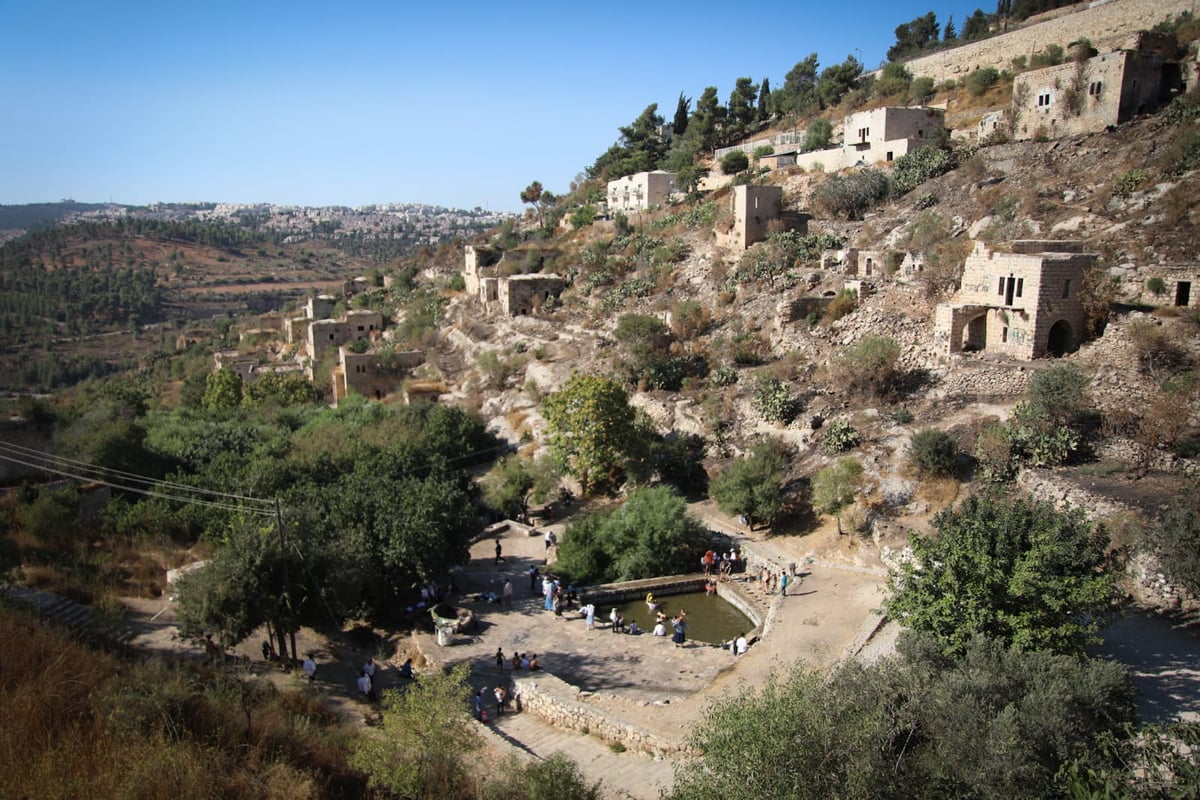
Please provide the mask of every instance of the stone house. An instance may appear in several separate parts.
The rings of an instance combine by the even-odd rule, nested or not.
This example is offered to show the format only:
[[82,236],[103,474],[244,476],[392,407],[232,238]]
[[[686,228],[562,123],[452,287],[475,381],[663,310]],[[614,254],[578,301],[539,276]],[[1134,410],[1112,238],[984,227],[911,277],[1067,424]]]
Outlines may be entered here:
[[608,182],[606,195],[609,212],[633,212],[646,210],[664,204],[675,189],[675,174],[661,170],[656,170],[630,175]]
[[331,383],[334,406],[352,392],[371,399],[380,400],[400,389],[402,382],[411,370],[425,363],[424,351],[406,351],[385,353],[371,352],[358,354],[343,346],[339,350],[338,364],[331,371]]
[[383,317],[379,312],[368,310],[354,310],[347,312],[343,320],[315,320],[308,326],[307,349],[309,357],[315,361],[321,360],[330,350],[354,340],[371,340],[383,330]]
[[758,242],[766,240],[772,223],[778,221],[781,228],[787,230],[796,230],[805,235],[810,215],[783,209],[783,188],[777,185],[761,186],[738,185],[733,187],[730,197],[730,210],[734,217],[729,229],[716,231],[718,244],[736,251],[743,251]]
[[337,300],[331,295],[323,294],[310,297],[304,307],[304,315],[289,318],[285,320],[283,326],[286,342],[290,344],[307,341],[309,325],[316,320],[327,319],[332,316]]
[[992,250],[984,242],[976,242],[964,265],[961,287],[950,303],[938,304],[935,313],[935,342],[947,353],[984,350],[1026,359],[1071,352],[1078,348],[1086,330],[1086,314],[1081,301],[1081,290],[1085,272],[1096,262],[1096,255],[1083,253],[1081,242],[1020,240],[1012,242],[1010,253]]
[[831,172],[859,165],[869,165],[882,162],[889,163],[902,156],[928,146],[936,146],[944,134],[944,109],[929,107],[882,107],[849,115],[844,119],[841,147],[798,153],[795,158],[795,165],[807,169],[819,168]]
[[[1200,307],[1200,268],[1195,265],[1153,267],[1146,270],[1143,297],[1155,303],[1182,308]],[[1146,283],[1155,278],[1161,280],[1165,288],[1165,292],[1157,296],[1150,292]]]
[[1134,36],[1124,49],[1020,74],[1014,80],[1011,119],[1014,139],[1029,139],[1041,136],[1052,138],[1101,131],[1162,107],[1185,88],[1185,69],[1176,59],[1175,37],[1143,31]]
[[554,274],[525,274],[496,278],[496,291],[494,302],[501,313],[509,317],[526,316],[536,312],[544,302],[553,297],[558,297],[568,284],[567,278]]
[[879,162],[891,162],[904,155],[935,143],[941,138],[944,127],[944,110],[936,108],[885,107],[855,113],[848,116],[844,122],[843,148],[847,156],[853,159],[851,163],[873,164]]

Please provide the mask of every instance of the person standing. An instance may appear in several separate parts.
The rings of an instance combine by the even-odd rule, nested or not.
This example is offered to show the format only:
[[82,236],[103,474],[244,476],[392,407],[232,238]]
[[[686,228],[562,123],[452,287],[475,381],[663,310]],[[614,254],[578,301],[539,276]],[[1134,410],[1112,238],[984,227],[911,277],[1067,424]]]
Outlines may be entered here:
[[685,632],[687,625],[682,614],[674,620],[672,641],[676,647],[684,646],[686,640],[686,636]]
[[504,562],[502,555],[502,546],[499,537],[495,537],[495,561],[494,563],[498,565]]
[[530,595],[533,596],[537,591],[537,582],[539,575],[539,571],[537,566],[531,566],[529,571],[530,589]]
[[503,673],[504,669],[505,659],[502,648],[498,648],[496,655],[496,663],[498,672]]
[[779,583],[781,596],[787,597],[787,590],[790,580],[789,576],[787,572],[783,572],[779,580]]
[[502,607],[511,608],[513,607],[513,589],[511,581],[512,580],[506,579],[502,591]]
[[586,623],[586,627],[589,631],[594,629],[595,611],[595,607],[593,603],[589,603],[583,610],[585,614]]
[[499,684],[494,690],[494,695],[496,700],[497,714],[499,716],[503,714],[507,699],[507,693],[504,687]]
[[482,721],[486,721],[487,720],[483,697],[484,687],[480,687],[475,694],[472,701],[473,705],[473,709],[476,717]]
[[374,700],[374,688],[371,678],[364,672],[359,675],[357,682],[357,688],[360,694],[365,698],[369,700]]
[[307,654],[303,663],[303,670],[310,682],[315,679],[316,665],[311,653]]

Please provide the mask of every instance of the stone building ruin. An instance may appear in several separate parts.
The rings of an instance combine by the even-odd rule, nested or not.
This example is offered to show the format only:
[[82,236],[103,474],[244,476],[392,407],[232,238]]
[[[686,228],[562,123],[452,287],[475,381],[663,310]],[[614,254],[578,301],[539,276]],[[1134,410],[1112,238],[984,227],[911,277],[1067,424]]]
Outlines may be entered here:
[[773,222],[782,230],[794,230],[806,235],[810,215],[783,209],[783,188],[777,185],[759,186],[739,185],[733,187],[730,197],[730,209],[734,219],[728,229],[716,231],[718,244],[736,251],[743,251],[756,243],[767,240]]
[[556,274],[530,273],[506,275],[502,264],[509,255],[498,256],[491,249],[467,245],[465,251],[463,276],[466,294],[476,296],[488,311],[496,311],[510,317],[533,315],[545,302],[560,295],[570,282],[564,277]]
[[974,351],[995,352],[1022,359],[1033,359],[1048,355],[1062,355],[1078,348],[1086,330],[1086,314],[1080,297],[1085,272],[1095,264],[1096,255],[1084,253],[1081,242],[1020,240],[1011,243],[1011,252],[996,251],[979,241],[965,263],[960,289],[950,302],[937,305],[935,316],[935,344],[947,354]]
[[1088,58],[1080,57],[1064,64],[1033,70],[1017,75],[1014,80],[1011,125],[1015,139],[1052,138],[1101,131],[1162,107],[1195,80],[1195,63],[1185,65],[1178,60],[1178,48],[1172,35],[1142,31],[1132,36],[1121,49]]

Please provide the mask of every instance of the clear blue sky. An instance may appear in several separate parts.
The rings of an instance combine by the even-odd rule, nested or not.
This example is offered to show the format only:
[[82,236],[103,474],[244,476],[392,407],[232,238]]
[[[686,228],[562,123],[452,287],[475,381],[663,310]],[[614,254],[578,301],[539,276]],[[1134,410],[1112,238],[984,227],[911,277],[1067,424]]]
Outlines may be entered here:
[[340,4],[265,0],[194,2],[77,2],[73,0],[0,0],[0,205],[73,199],[137,204],[196,200],[318,205],[358,205],[393,201],[517,211],[520,191],[534,178],[559,193],[651,102],[669,119],[681,90],[694,99],[715,84],[724,103],[738,75],[780,86],[789,68],[813,51],[825,67],[853,54],[872,68],[882,61],[898,25],[932,9],[942,24],[953,13],[957,27],[978,5],[991,12],[996,4],[950,0],[860,0],[856,3],[764,2],[753,4],[690,2],[353,2]]

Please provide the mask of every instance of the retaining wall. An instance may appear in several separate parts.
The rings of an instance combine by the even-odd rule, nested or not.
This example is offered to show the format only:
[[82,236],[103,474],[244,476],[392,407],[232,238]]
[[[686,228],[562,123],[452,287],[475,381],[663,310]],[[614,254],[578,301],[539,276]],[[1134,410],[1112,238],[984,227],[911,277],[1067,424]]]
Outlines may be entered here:
[[1077,10],[1025,26],[991,38],[910,60],[905,65],[914,77],[931,77],[937,83],[951,79],[956,80],[972,70],[990,66],[1001,70],[1010,68],[1013,59],[1024,56],[1028,59],[1052,43],[1065,48],[1073,42],[1086,37],[1101,54],[1119,48],[1133,32],[1151,28],[1159,22],[1174,18],[1184,11],[1200,15],[1200,0],[1110,0],[1105,3],[1081,4]]

